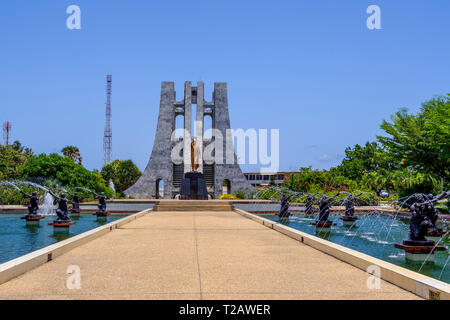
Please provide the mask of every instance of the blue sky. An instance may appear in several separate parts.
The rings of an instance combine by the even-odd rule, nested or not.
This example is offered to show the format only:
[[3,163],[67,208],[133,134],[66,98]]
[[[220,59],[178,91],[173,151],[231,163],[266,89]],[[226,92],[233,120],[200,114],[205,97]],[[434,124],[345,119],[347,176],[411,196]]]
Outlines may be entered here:
[[[4,0],[0,10],[0,121],[12,121],[12,138],[32,148],[37,153],[57,152],[66,145],[75,145],[80,148],[86,168],[101,168],[106,74],[113,74],[113,157],[120,159],[132,159],[141,169],[145,168],[152,148],[158,113],[160,81],[175,81],[178,97],[182,94],[184,80],[204,81],[208,101],[215,81],[228,81],[230,115],[232,128],[280,128],[280,170],[296,170],[301,166],[328,168],[340,162],[346,146],[371,140],[381,132],[378,126],[401,106],[416,112],[423,101],[437,95],[450,92],[450,1],[315,0],[299,1],[233,1],[178,1],[58,0],[34,1]],[[81,30],[67,30],[66,25],[66,9],[71,3],[81,7]],[[366,26],[366,9],[371,3],[381,7],[381,30],[369,30]],[[258,168],[245,165],[245,171]]]

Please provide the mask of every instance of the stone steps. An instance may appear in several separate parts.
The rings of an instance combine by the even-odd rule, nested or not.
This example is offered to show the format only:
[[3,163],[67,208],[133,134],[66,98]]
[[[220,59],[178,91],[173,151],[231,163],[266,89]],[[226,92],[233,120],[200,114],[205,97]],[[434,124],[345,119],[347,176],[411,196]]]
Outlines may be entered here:
[[230,202],[224,201],[219,201],[197,200],[176,200],[172,201],[161,201],[156,204],[153,208],[154,211],[231,211],[235,208],[233,206]]

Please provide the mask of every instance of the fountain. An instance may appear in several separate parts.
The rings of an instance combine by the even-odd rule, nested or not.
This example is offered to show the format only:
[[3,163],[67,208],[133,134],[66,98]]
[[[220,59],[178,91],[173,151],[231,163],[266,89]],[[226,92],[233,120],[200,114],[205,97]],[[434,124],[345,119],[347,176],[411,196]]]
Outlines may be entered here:
[[106,210],[106,197],[102,191],[100,195],[92,191],[91,191],[93,194],[95,199],[96,197],[99,201],[98,205],[98,209],[95,214],[99,220],[104,220],[110,214],[109,211]]
[[280,190],[276,190],[280,193],[280,198],[281,204],[280,209],[278,214],[279,218],[287,218],[290,216],[289,207],[289,202],[294,196],[298,196],[300,193],[292,193],[289,189],[290,195],[287,195],[288,192],[287,191],[283,189],[278,189]]
[[38,214],[44,216],[46,216],[55,215],[54,200],[50,193],[47,192],[44,197],[40,204],[38,211]]
[[435,197],[423,194],[414,194],[415,202],[410,207],[411,212],[412,214],[410,222],[409,239],[403,240],[403,244],[394,244],[396,248],[404,250],[406,259],[411,261],[430,262],[434,262],[434,251],[446,251],[446,246],[439,246],[435,241],[426,238],[427,235],[430,229],[436,231],[437,211],[434,205],[435,202],[450,195],[450,192],[446,191]]
[[322,196],[319,200],[319,219],[316,221],[310,223],[311,225],[315,225],[316,227],[316,232],[328,233],[331,231],[331,227],[336,224],[329,220],[328,219],[330,213],[331,201],[335,198],[341,193],[339,191],[338,193],[331,197],[327,197],[326,195],[322,195]]
[[[430,216],[434,217],[433,218],[432,220],[433,226],[427,229],[426,239],[431,240],[437,242],[443,237],[446,232],[443,229],[444,226],[439,227],[438,224],[439,215],[440,213],[438,209],[437,209],[433,206],[433,202],[431,202],[431,205],[428,205],[426,209],[430,211]],[[437,201],[445,197],[449,197],[450,191],[444,194],[438,195],[439,196],[443,197],[436,200]],[[433,201],[431,200],[435,199],[434,198],[433,194],[430,194],[426,195],[427,200]]]
[[72,189],[78,189],[87,191],[93,194],[94,198],[99,200],[98,206],[98,210],[93,214],[96,215],[98,219],[106,219],[106,218],[110,213],[110,212],[106,210],[106,197],[103,191],[100,195],[91,190],[83,187],[75,187]]
[[314,215],[314,209],[313,205],[315,198],[315,196],[319,193],[317,192],[313,194],[308,194],[305,201],[305,216],[309,217]]
[[346,198],[344,202],[345,206],[345,215],[340,217],[340,218],[343,222],[344,227],[345,226],[354,226],[354,225],[359,218],[358,217],[354,215],[355,209],[355,203],[357,198],[363,194],[362,192],[355,196],[353,196],[350,192]]
[[[26,220],[26,224],[29,225],[38,225],[40,220],[46,217],[43,216],[38,214],[39,206],[39,197],[37,196],[37,192],[33,191],[31,195],[27,194],[17,187],[18,190],[22,193],[25,198],[29,198],[30,200],[28,204],[28,214],[21,218]],[[11,183],[11,185],[15,185],[13,184]]]
[[49,190],[49,192],[54,198],[54,204],[58,204],[58,207],[56,211],[57,219],[48,224],[53,226],[55,234],[65,234],[69,233],[70,226],[76,224],[70,218],[68,214],[68,200],[63,192],[59,198],[53,191]]
[[[438,212],[432,205],[434,201],[444,198],[450,194],[436,196],[424,195],[422,199],[414,199],[417,195],[407,196],[398,200],[392,200],[387,204],[379,206],[372,205],[370,201],[376,200],[371,192],[355,191],[350,194],[357,199],[352,207],[350,198],[344,203],[350,192],[341,191],[341,195],[332,201],[333,205],[342,206],[346,203],[347,215],[354,215],[359,218],[352,227],[346,226],[342,223],[338,223],[336,219],[344,215],[344,209],[335,218],[331,215],[338,212],[330,203],[330,217],[326,219],[326,201],[321,200],[321,220],[331,220],[338,224],[329,228],[322,228],[311,221],[319,220],[316,215],[314,220],[307,218],[294,216],[294,203],[290,203],[291,216],[287,219],[280,218],[278,214],[278,207],[274,216],[273,203],[266,202],[252,206],[246,205],[248,211],[260,214],[266,214],[265,218],[306,233],[358,251],[419,273],[450,283],[450,252],[448,248],[450,244],[450,232],[444,228],[442,236],[431,243],[429,252],[425,251],[424,255],[410,258],[410,254],[395,247],[394,243],[402,244],[403,240],[409,239],[410,219],[414,207],[410,208],[413,200],[419,203],[432,200],[428,205],[430,220],[436,221]],[[429,227],[424,236],[426,240],[432,240],[428,235],[432,232],[433,228]],[[448,219],[441,211],[439,219],[445,223]],[[370,204],[358,212],[358,206],[364,203]],[[261,193],[263,198],[267,198],[268,191],[265,195]],[[401,210],[402,206],[412,210]],[[396,204],[396,210],[392,210],[394,203]],[[326,197],[334,196],[336,192]],[[318,204],[314,201],[314,208]],[[448,247],[446,252],[443,246]],[[435,263],[426,263],[433,260]],[[436,251],[434,255],[429,253]],[[419,259],[419,263],[413,261]],[[316,199],[323,195],[319,194]],[[277,194],[274,198],[279,198]]]
[[70,218],[68,214],[68,200],[63,192],[59,198],[53,191],[49,190],[49,192],[54,198],[54,204],[58,204],[58,207],[56,211],[57,219],[48,224],[53,226],[55,234],[65,234],[69,233],[70,226],[76,224]]
[[67,192],[70,197],[72,201],[72,206],[70,209],[70,214],[73,216],[80,216],[80,205],[79,207],[80,198],[77,193],[78,192],[75,192],[72,194],[67,191]]

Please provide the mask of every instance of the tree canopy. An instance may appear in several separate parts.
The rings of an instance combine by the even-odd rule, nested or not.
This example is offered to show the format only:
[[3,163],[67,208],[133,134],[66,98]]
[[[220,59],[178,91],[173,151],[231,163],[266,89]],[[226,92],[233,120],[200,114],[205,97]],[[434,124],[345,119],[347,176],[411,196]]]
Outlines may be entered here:
[[0,180],[10,180],[19,179],[21,174],[20,171],[23,166],[25,166],[32,156],[33,152],[29,148],[25,148],[16,140],[12,145],[6,146],[0,145]]
[[112,190],[108,187],[106,182],[102,177],[98,171],[90,171],[78,164],[73,162],[70,158],[61,156],[54,153],[49,155],[43,154],[32,157],[28,163],[22,169],[21,175],[23,179],[35,180],[40,178],[44,178],[47,180],[52,180],[63,186],[70,187],[85,187],[96,192],[104,192],[108,196],[112,196]]
[[408,113],[407,109],[401,109],[391,117],[391,122],[383,121],[381,127],[389,136],[378,136],[377,138],[393,157],[398,161],[419,171],[433,174],[448,181],[450,176],[450,93],[449,95],[437,97],[423,103],[420,112],[416,115]]
[[62,154],[66,157],[70,158],[72,161],[77,163],[81,165],[82,163],[82,158],[79,149],[77,148],[79,147],[67,145],[69,146],[65,146],[61,151]]
[[377,143],[375,142],[367,142],[363,147],[357,144],[353,147],[347,147],[345,151],[345,156],[340,165],[337,166],[335,170],[341,175],[351,179],[361,179],[365,174],[382,170],[387,171],[399,168],[399,166],[388,152]]
[[115,160],[112,162],[107,164],[102,168],[101,173],[102,177],[107,181],[113,180],[114,185],[117,193],[121,194],[136,182],[142,174],[135,164],[130,160]]

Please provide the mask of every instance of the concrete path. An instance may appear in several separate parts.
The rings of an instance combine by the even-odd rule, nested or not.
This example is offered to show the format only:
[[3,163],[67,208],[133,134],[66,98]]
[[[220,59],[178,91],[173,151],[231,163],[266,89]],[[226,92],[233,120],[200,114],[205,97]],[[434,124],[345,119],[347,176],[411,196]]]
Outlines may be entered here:
[[[419,299],[414,295],[382,280],[380,290],[370,290],[366,287],[367,273],[232,212],[151,212],[145,216],[65,254],[52,261],[0,286],[0,299]],[[67,276],[66,271],[69,265],[78,265],[81,270],[81,289],[66,289]]]

